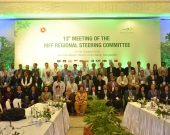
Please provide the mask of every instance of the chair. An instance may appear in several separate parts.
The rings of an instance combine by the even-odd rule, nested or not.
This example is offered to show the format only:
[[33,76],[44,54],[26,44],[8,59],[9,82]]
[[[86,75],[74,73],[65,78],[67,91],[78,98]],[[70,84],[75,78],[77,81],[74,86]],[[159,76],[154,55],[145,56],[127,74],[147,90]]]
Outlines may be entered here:
[[6,106],[7,111],[8,110],[11,109],[11,106],[8,100],[7,100],[5,104]]
[[17,98],[13,100],[13,104],[14,108],[22,108],[21,103],[21,99],[17,99]]

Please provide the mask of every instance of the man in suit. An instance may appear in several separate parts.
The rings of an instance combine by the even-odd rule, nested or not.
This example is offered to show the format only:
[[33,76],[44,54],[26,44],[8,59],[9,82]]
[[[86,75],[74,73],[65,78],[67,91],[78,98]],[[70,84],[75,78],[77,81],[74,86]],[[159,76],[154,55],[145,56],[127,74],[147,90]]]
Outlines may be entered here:
[[133,70],[131,70],[131,75],[130,73],[127,77],[128,81],[128,83],[131,85],[132,89],[136,89],[136,95],[138,93],[139,89],[139,80],[137,75],[135,75],[135,71]]
[[150,74],[151,75],[147,77],[148,87],[150,88],[152,84],[156,84],[155,85],[156,88],[158,84],[158,79],[156,75],[154,77],[154,73],[151,69]]
[[140,75],[138,76],[139,80],[139,84],[140,86],[143,85],[146,89],[148,92],[148,86],[147,77],[144,73],[144,70],[140,70]]
[[126,108],[127,103],[130,101],[129,96],[133,96],[134,98],[133,97],[132,101],[136,101],[136,94],[135,90],[132,90],[132,87],[129,83],[128,88],[129,89],[124,92],[124,94],[125,108]]
[[139,60],[137,63],[137,67],[135,68],[135,72],[138,77],[140,75],[140,71],[143,70],[144,70],[142,66],[141,68],[141,62]]
[[93,82],[94,86],[96,84],[97,78],[95,74],[94,76],[94,70],[90,70],[90,78]]
[[87,79],[83,80],[83,84],[84,88],[87,93],[87,94],[91,93],[91,89],[93,85],[93,81],[91,80],[90,79],[90,75],[88,74],[86,74],[86,78]]
[[92,63],[92,69],[90,69],[90,71],[93,70],[94,71],[94,75],[97,76],[98,72],[98,71],[96,68],[95,69],[96,65],[95,63]]
[[17,69],[16,71],[15,69],[14,74],[11,78],[11,90],[14,91],[15,91],[17,86],[21,84],[21,79],[19,75],[18,76],[19,73]]
[[37,72],[39,77],[41,74],[39,68],[37,68],[38,64],[36,63],[34,63],[33,66],[32,72],[32,76],[36,75],[35,74],[35,72]]
[[135,68],[133,67],[131,67],[131,62],[129,61],[127,62],[128,66],[128,67],[125,68],[124,72],[126,76],[127,77],[131,72],[131,70],[134,70],[135,72]]
[[124,95],[124,91],[127,90],[128,81],[126,77],[124,76],[124,72],[121,72],[119,77],[117,78],[117,82],[119,86],[119,88],[123,95]]
[[118,68],[116,70],[116,76],[119,77],[121,72],[124,72],[124,68],[122,68],[122,63],[120,61],[118,64]]
[[75,83],[79,86],[83,84],[83,80],[85,79],[85,76],[82,76],[82,71],[80,71],[82,70],[78,71],[78,75],[75,79]]
[[28,76],[28,72],[26,71],[24,71],[24,75],[21,80],[21,83],[24,94],[28,96],[29,92],[30,92],[30,88],[32,83],[32,77]]
[[106,106],[112,106],[111,99],[111,95],[110,91],[107,90],[107,86],[105,85],[103,85],[103,91],[101,91],[99,95],[98,94],[99,99],[103,99],[106,100]]
[[104,72],[102,73],[104,74],[102,75],[107,76],[107,69],[105,68],[103,63],[101,61],[100,66],[100,68],[98,68],[98,73]]
[[114,77],[112,77],[110,82],[107,83],[107,88],[110,93],[112,93],[114,91],[114,87],[119,85],[118,84],[117,82],[116,82]]
[[156,89],[155,84],[151,84],[151,90],[148,91],[148,99],[151,100],[151,98],[157,97],[155,98],[160,99],[160,92],[157,90]]
[[42,81],[42,77],[41,79],[38,72],[34,72],[34,76],[32,78],[32,85],[34,85],[39,96],[40,94],[41,96],[41,89]]
[[165,65],[165,62],[161,62],[161,66],[162,67],[158,68],[158,75],[161,76],[161,71],[164,70],[165,72],[165,76],[168,76],[168,70]]
[[116,68],[114,66],[113,62],[110,62],[109,65],[111,66],[107,67],[107,77],[109,77],[109,74],[112,73],[113,73],[113,76],[116,76]]
[[29,65],[26,65],[26,70],[25,68],[24,73],[26,71],[29,77],[32,77],[32,72],[29,68]]
[[162,93],[164,91],[164,87],[168,84],[168,78],[165,74],[165,70],[162,70],[161,72],[161,76],[159,76],[158,80],[159,82],[159,86]]
[[24,69],[22,68],[22,64],[19,64],[19,70],[18,68],[19,75],[22,79],[24,73]]
[[54,76],[53,79],[55,81],[57,81],[57,78],[60,77],[62,82],[63,80],[64,82],[64,78],[61,76],[61,72],[59,70],[57,73],[57,76]]
[[10,86],[10,82],[11,78],[8,76],[6,75],[8,74],[7,71],[4,71],[4,76],[1,76],[0,79],[0,85],[1,93],[3,96],[8,86]]
[[100,74],[98,74],[96,84],[95,85],[96,89],[98,92],[99,94],[102,90],[103,92],[103,86],[106,85],[104,80],[102,80],[102,75]]

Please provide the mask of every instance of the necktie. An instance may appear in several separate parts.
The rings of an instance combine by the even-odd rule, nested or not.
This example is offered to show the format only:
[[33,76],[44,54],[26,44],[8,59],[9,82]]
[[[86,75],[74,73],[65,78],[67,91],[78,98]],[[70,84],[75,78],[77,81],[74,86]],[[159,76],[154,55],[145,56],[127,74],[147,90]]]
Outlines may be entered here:
[[132,91],[129,91],[129,95],[132,96]]

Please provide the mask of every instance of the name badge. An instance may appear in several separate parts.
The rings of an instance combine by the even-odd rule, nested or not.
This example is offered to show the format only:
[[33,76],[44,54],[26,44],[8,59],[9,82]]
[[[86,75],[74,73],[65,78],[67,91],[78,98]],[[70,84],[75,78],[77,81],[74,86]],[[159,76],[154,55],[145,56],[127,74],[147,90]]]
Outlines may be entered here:
[[5,81],[4,85],[7,86],[7,83]]
[[37,83],[34,84],[37,86]]
[[106,95],[104,99],[107,100],[107,96]]
[[163,82],[163,85],[166,85],[166,82]]
[[124,84],[124,81],[122,81],[121,84]]
[[98,86],[98,90],[101,90],[101,86]]
[[144,84],[144,81],[141,81],[141,84]]
[[114,87],[112,87],[112,91],[114,91]]
[[116,101],[117,100],[120,98],[116,97]]
[[155,81],[152,81],[152,84],[155,84]]
[[135,82],[135,80],[132,80],[133,85]]
[[168,100],[168,96],[166,96],[166,100]]
[[77,76],[78,75],[74,75],[76,79]]
[[91,93],[94,95],[92,96],[95,96],[95,92]]
[[88,89],[90,88],[86,88],[86,91],[90,90]]
[[79,81],[79,84],[82,84],[82,81]]

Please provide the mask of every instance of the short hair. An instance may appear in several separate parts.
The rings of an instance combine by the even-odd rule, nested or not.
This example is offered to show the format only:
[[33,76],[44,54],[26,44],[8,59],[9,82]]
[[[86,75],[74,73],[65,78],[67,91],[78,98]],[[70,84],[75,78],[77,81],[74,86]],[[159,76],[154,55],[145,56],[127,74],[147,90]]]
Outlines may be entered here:
[[67,73],[71,72],[70,73],[72,72],[69,70],[68,69]]
[[94,64],[95,65],[97,64],[93,63],[92,62],[92,66]]
[[98,76],[97,77],[100,75],[101,76],[103,75],[100,73],[96,75]]
[[139,63],[140,64],[142,62],[138,61],[137,60],[137,65]]
[[33,63],[37,66],[39,64],[35,63]]
[[88,74],[85,75],[90,77],[90,75]]
[[77,67],[77,64],[74,64],[72,65]]
[[45,62],[45,64],[48,64],[48,62]]
[[15,70],[14,73],[15,74],[18,70]]
[[78,73],[82,72],[81,73],[83,72],[80,70],[79,69]]
[[22,66],[22,64],[19,64],[19,66]]
[[59,84],[58,86],[57,84],[56,88],[60,88]]
[[166,64],[163,60],[161,63],[162,65],[162,63]]
[[53,63],[56,64],[58,63]]

